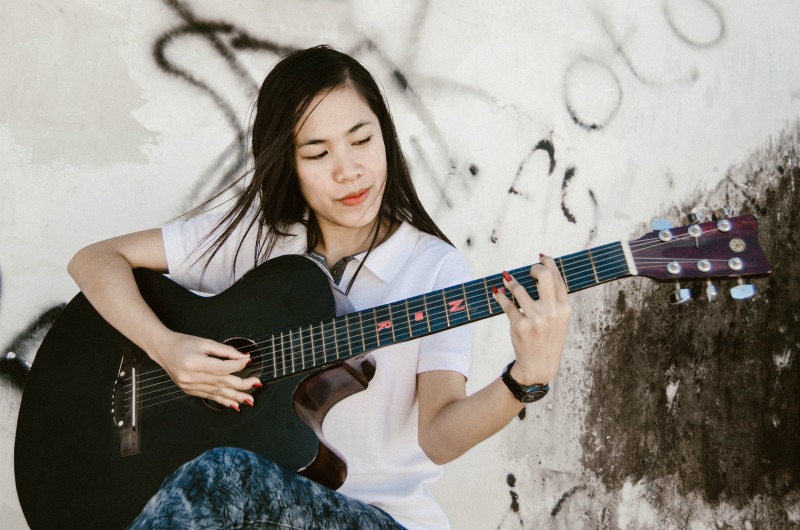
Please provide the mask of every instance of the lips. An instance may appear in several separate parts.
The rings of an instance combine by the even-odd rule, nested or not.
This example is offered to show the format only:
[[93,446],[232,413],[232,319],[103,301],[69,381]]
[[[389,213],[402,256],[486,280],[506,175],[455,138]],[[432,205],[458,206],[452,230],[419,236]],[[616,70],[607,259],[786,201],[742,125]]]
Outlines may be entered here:
[[347,206],[354,206],[359,204],[363,202],[368,197],[370,188],[365,188],[339,199],[339,202]]

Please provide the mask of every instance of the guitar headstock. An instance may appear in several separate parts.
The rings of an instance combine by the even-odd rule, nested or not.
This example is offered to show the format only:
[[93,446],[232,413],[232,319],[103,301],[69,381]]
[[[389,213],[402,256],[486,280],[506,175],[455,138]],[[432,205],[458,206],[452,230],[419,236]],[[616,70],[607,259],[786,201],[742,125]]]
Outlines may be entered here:
[[690,225],[678,227],[657,229],[637,239],[629,241],[631,256],[637,270],[637,275],[648,277],[659,281],[674,282],[701,281],[766,276],[771,272],[770,264],[758,241],[758,221],[753,215],[743,215],[735,217],[716,216],[714,220],[699,223],[696,216],[690,217]]

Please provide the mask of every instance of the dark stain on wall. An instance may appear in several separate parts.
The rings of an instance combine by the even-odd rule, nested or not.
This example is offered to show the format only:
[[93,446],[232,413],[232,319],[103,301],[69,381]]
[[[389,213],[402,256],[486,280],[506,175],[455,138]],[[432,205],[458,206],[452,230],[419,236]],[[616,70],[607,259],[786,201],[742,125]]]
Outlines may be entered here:
[[[738,207],[736,213],[755,213],[760,219],[760,243],[772,262],[773,275],[753,282],[760,291],[757,299],[744,303],[731,300],[722,285],[715,303],[697,298],[687,305],[671,306],[667,300],[671,287],[638,279],[628,280],[609,309],[612,313],[590,362],[592,382],[582,443],[585,466],[609,488],[617,491],[626,481],[648,480],[652,487],[647,501],[668,513],[675,504],[674,493],[683,497],[694,492],[713,507],[724,501],[740,509],[756,503],[759,520],[776,529],[791,525],[786,510],[800,495],[800,270],[796,261],[800,244],[800,177],[794,143],[787,141],[744,169],[744,175],[722,184],[717,194]],[[654,478],[674,485],[675,492],[660,491]]]

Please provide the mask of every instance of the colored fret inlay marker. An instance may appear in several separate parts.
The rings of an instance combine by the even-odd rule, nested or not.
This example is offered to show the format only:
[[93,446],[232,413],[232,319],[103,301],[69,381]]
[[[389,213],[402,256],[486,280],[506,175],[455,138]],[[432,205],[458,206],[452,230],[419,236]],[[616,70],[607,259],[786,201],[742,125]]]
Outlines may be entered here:
[[420,321],[424,320],[424,312],[417,312],[415,313],[414,314],[414,320],[416,321]]
[[377,326],[378,331],[391,328],[393,326],[392,325],[391,321],[382,321],[384,322],[379,322]]
[[448,302],[449,310],[450,313],[454,313],[459,311],[463,311],[466,309],[463,305],[464,301],[463,299],[459,299],[454,301]]

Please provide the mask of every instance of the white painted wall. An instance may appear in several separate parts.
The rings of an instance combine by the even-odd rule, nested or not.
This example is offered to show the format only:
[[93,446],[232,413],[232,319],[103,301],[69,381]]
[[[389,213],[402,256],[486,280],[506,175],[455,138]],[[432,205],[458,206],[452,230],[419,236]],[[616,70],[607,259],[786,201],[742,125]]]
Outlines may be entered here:
[[[634,235],[684,197],[717,185],[729,168],[800,116],[800,5],[790,0],[714,2],[701,0],[492,2],[447,0],[390,3],[361,0],[201,1],[183,3],[198,20],[229,23],[259,39],[296,48],[325,42],[352,53],[372,69],[384,85],[425,204],[480,276],[532,262],[539,251],[557,255]],[[207,171],[234,141],[234,130],[207,93],[157,68],[151,51],[158,39],[186,22],[165,1],[61,0],[57,2],[4,1],[0,23],[0,346],[5,347],[47,307],[70,299],[76,291],[64,268],[73,251],[94,240],[161,224],[205,198],[215,186]],[[578,324],[597,318],[603,299],[600,292],[576,296],[576,319],[563,370],[546,405],[528,408],[538,422],[517,423],[451,465],[437,492],[457,528],[526,528],[545,524],[558,498],[584,474],[579,460],[586,357],[591,348],[591,330]],[[217,33],[223,48],[231,53],[250,78],[237,75],[208,41],[192,35],[176,37],[166,49],[168,59],[222,96],[238,124],[244,124],[254,88],[278,57],[272,53],[235,50],[227,34]],[[24,529],[13,483],[13,440],[19,392],[5,379],[0,386],[0,519]],[[504,322],[479,324],[471,388],[476,389],[496,376],[512,354]],[[606,492],[603,502],[623,502],[619,526],[657,526],[638,485],[632,484],[621,492]],[[507,476],[513,469],[521,511],[511,511]],[[542,139],[553,143],[555,166],[550,174],[547,153],[532,150]],[[713,524],[701,505],[695,513],[699,527]],[[393,72],[400,71],[410,89],[402,91]],[[575,171],[564,189],[566,172]],[[598,125],[592,131],[577,122]]]

